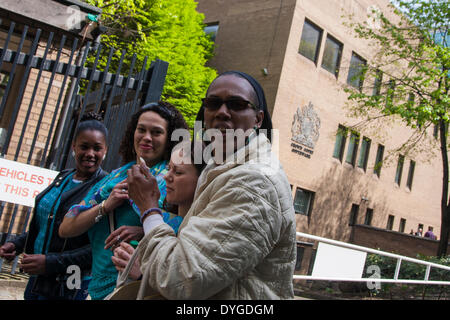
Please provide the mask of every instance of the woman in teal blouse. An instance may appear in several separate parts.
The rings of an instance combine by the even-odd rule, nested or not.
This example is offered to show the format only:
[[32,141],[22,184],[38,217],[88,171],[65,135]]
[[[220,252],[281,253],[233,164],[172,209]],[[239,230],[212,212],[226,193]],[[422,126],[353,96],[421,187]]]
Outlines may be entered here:
[[[89,282],[92,259],[88,236],[86,233],[82,233],[77,237],[69,239],[64,239],[58,236],[58,229],[65,214],[72,205],[79,203],[93,186],[108,174],[100,166],[107,150],[107,130],[102,121],[101,117],[93,113],[88,113],[82,117],[75,133],[72,146],[75,163],[75,168],[63,170],[57,176],[51,184],[36,197],[33,213],[28,232],[21,235],[0,247],[0,257],[11,259],[16,255],[24,253],[20,266],[30,277],[24,293],[24,300],[58,300],[62,299],[75,300],[83,300],[87,297],[86,289]],[[68,267],[73,265],[79,266],[81,273],[81,286],[77,288],[68,288],[65,281],[69,275],[67,271]]]
[[[172,132],[177,129],[187,129],[187,125],[181,113],[173,106],[166,102],[158,102],[143,106],[130,120],[119,150],[124,165],[114,171],[94,186],[81,203],[72,207],[67,213],[59,230],[60,237],[74,237],[81,233],[88,231],[92,249],[92,277],[88,291],[93,300],[102,299],[114,290],[117,277],[117,271],[112,263],[113,249],[119,245],[121,241],[139,240],[144,236],[139,209],[128,196],[126,179],[128,169],[136,163],[136,159],[144,160],[151,174],[156,177],[161,195],[159,202],[161,209],[166,193],[165,182],[163,177],[167,171],[166,167],[173,147],[179,141],[171,141]],[[114,230],[111,234],[110,223],[108,213],[112,213],[114,220]],[[164,219],[169,222],[170,216],[166,213]]]

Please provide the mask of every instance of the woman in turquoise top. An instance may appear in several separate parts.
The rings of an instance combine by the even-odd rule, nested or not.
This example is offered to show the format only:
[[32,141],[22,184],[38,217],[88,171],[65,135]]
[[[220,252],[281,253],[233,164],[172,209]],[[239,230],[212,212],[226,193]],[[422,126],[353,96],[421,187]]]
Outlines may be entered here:
[[[107,150],[107,131],[100,116],[93,113],[88,113],[82,117],[75,133],[72,146],[75,163],[75,168],[63,170],[59,173],[52,183],[36,197],[33,213],[28,232],[21,235],[0,247],[0,257],[10,259],[19,254],[24,253],[20,267],[31,276],[24,293],[24,300],[84,300],[87,295],[86,289],[89,281],[92,259],[88,235],[84,232],[77,237],[69,239],[64,239],[58,236],[58,229],[65,214],[72,205],[79,203],[93,186],[108,174],[100,166]],[[66,270],[73,265],[79,266],[82,279],[81,286],[77,288],[69,288],[66,284],[66,280],[70,273]]]
[[[197,143],[197,148],[194,148],[194,144],[189,144],[189,142],[183,142],[174,147],[168,167],[168,171],[163,177],[166,182],[167,193],[164,203],[164,208],[176,216],[167,223],[174,229],[176,235],[178,232],[178,228],[187,212],[189,211],[193,201],[198,179],[206,164],[202,156],[200,161],[195,162],[195,152],[203,152],[204,147],[202,143]],[[114,251],[114,255],[112,260],[117,270],[123,272],[131,257],[134,251],[134,247],[123,241]],[[137,259],[128,277],[137,281],[142,275],[138,260]],[[144,231],[146,226],[149,222],[144,222]]]
[[[137,159],[142,159],[146,164],[151,174],[155,176],[157,181],[160,192],[159,206],[162,207],[166,193],[165,182],[163,177],[167,171],[166,167],[173,147],[179,141],[172,141],[171,137],[174,130],[179,129],[187,129],[187,125],[181,113],[173,106],[166,102],[158,102],[143,106],[130,120],[119,150],[124,165],[114,171],[94,186],[81,203],[72,207],[66,215],[59,230],[60,237],[74,237],[81,233],[88,231],[92,249],[92,277],[88,291],[93,300],[102,299],[114,290],[118,273],[111,260],[113,254],[112,250],[119,245],[121,241],[140,240],[144,235],[138,207],[134,203],[128,196],[127,185],[127,170],[135,164]],[[110,217],[107,213],[112,213],[114,220],[114,232],[110,231]],[[168,223],[170,219],[169,214],[165,212],[164,217]]]

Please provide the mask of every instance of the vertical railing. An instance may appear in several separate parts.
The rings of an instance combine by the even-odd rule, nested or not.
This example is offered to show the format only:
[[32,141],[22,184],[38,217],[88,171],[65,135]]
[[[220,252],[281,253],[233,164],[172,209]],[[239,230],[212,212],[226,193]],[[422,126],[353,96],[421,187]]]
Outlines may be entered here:
[[[127,52],[121,51],[118,65],[112,62],[116,49],[99,45],[92,49],[91,42],[80,42],[77,37],[70,38],[66,35],[58,35],[52,32],[46,32],[10,21],[9,25],[3,26],[5,40],[0,42],[0,71],[8,71],[10,75],[0,102],[0,120],[8,116],[5,142],[0,149],[0,157],[42,167],[60,170],[73,163],[70,153],[72,135],[83,113],[90,111],[104,114],[104,121],[110,133],[109,152],[103,164],[103,168],[110,171],[119,165],[120,159],[117,155],[118,147],[129,118],[142,104],[160,99],[168,66],[167,62],[156,60],[148,68],[146,56],[140,68],[136,70],[137,56],[133,55],[129,65],[125,63]],[[12,205],[0,201],[0,220],[7,229],[6,241],[11,240],[17,233],[24,233],[31,218],[31,208],[16,204]],[[25,104],[23,100],[25,92],[31,95]],[[5,234],[0,233],[0,245],[5,241]],[[94,102],[87,102],[90,95],[97,97]],[[103,68],[99,67],[103,57],[107,57]],[[0,28],[5,22],[0,19]],[[0,259],[0,271],[3,263]],[[38,55],[38,47],[42,49]],[[21,119],[17,121],[20,113]],[[33,73],[34,78],[29,76]]]

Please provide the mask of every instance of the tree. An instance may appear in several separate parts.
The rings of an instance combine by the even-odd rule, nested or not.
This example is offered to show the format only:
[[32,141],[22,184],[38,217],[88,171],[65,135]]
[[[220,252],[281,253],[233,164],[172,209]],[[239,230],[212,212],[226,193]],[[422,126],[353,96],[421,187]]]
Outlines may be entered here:
[[441,232],[437,255],[441,257],[447,254],[450,221],[448,144],[447,131],[449,119],[449,94],[450,58],[449,39],[450,11],[447,0],[398,0],[390,4],[389,9],[394,13],[388,16],[379,10],[374,9],[371,13],[370,18],[363,22],[354,21],[352,17],[346,25],[350,27],[358,38],[366,39],[373,50],[374,55],[371,61],[360,67],[356,77],[366,83],[362,88],[346,87],[353,115],[363,118],[365,122],[391,118],[399,119],[414,131],[401,147],[404,152],[417,151],[417,147],[429,137],[432,125],[438,130],[438,138],[443,168],[443,176],[441,208]]
[[[146,55],[150,61],[160,59],[168,62],[169,66],[165,84],[162,95],[163,99],[173,104],[181,111],[189,125],[193,127],[194,121],[201,104],[201,99],[204,95],[209,84],[216,76],[215,70],[205,66],[213,51],[213,43],[203,30],[203,22],[204,16],[196,11],[196,4],[194,0],[83,0],[86,2],[102,9],[100,24],[106,27],[106,31],[102,36],[101,43],[107,47],[113,47],[117,49],[113,57],[110,70],[115,71],[118,65],[122,50],[136,54],[136,66],[141,67]],[[100,56],[99,66],[105,66],[108,56]],[[129,65],[131,60],[128,56],[124,61],[124,65]]]

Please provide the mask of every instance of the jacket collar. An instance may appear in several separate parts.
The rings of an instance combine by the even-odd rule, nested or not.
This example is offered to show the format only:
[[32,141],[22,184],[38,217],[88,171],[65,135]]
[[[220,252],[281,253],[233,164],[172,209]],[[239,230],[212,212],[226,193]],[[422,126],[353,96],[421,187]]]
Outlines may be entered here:
[[226,158],[223,164],[216,164],[213,158],[209,160],[209,161],[199,178],[194,198],[194,201],[203,190],[219,175],[233,168],[249,162],[266,162],[271,160],[271,145],[266,136],[262,132],[258,135],[253,133],[248,137],[249,141],[246,145],[239,149],[233,154]]

